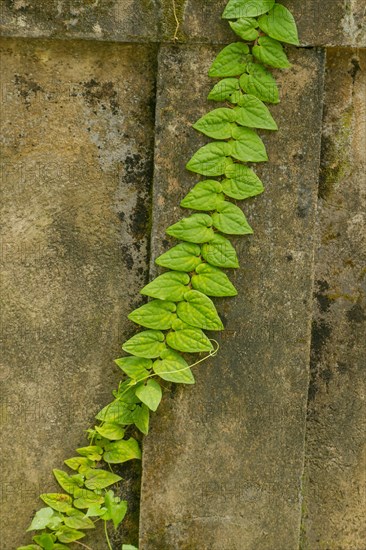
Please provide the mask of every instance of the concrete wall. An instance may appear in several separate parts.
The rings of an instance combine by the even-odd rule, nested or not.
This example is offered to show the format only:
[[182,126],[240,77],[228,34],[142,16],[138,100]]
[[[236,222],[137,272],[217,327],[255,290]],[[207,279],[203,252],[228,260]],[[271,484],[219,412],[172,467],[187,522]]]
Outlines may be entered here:
[[[246,201],[244,209],[256,234],[237,241],[242,268],[234,275],[239,297],[217,302],[227,328],[220,338],[220,356],[197,369],[197,386],[169,390],[144,443],[142,495],[139,521],[140,465],[133,464],[121,469],[133,513],[114,537],[115,550],[126,540],[146,550],[364,550],[366,537],[365,354],[365,265],[366,37],[363,0],[287,1],[299,24],[302,48],[287,48],[294,67],[285,74],[278,74],[283,102],[272,110],[281,130],[275,134],[263,133],[271,161],[260,169],[267,193],[258,199]],[[0,42],[1,80],[1,372],[0,550],[12,550],[25,541],[24,532],[39,504],[38,493],[54,490],[51,472],[83,442],[83,433],[119,381],[119,373],[112,360],[119,355],[121,342],[135,330],[125,317],[141,301],[138,292],[154,270],[153,259],[169,245],[163,229],[182,215],[177,203],[198,179],[183,168],[203,139],[189,126],[210,107],[205,99],[211,83],[205,74],[220,44],[230,42],[234,36],[220,17],[226,0],[176,0],[179,44],[171,43],[176,29],[171,0],[108,0],[102,1],[0,0],[3,37]],[[105,550],[104,540],[95,534],[90,545],[96,550]]]

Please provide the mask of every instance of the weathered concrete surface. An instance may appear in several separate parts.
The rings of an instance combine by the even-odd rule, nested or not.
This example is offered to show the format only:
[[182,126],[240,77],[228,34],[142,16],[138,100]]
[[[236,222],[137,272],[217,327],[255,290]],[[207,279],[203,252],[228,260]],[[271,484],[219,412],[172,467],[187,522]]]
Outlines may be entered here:
[[[2,22],[2,33],[7,36],[70,38],[84,38],[96,40],[131,41],[171,41],[175,38],[178,18],[179,26],[178,38],[184,41],[216,43],[221,42],[231,42],[236,35],[231,31],[228,23],[220,18],[228,0],[105,0],[101,1],[97,0],[0,0],[0,18]],[[292,11],[298,24],[301,41],[303,45],[348,45],[361,47],[366,45],[365,5],[363,0],[301,0],[285,0],[281,2]]]
[[[1,349],[1,505],[1,550],[11,550],[22,542],[32,514],[39,506],[38,493],[53,490],[51,468],[58,467],[84,441],[83,432],[93,421],[94,414],[108,401],[121,376],[111,360],[119,355],[119,344],[134,328],[126,319],[127,313],[139,302],[138,291],[146,280],[149,232],[150,188],[152,176],[154,89],[156,52],[154,47],[4,39],[1,43],[2,108],[1,197],[2,208],[1,249],[2,286]],[[130,526],[132,535],[136,537],[135,527]]]
[[[290,54],[295,67],[287,73],[279,76],[284,102],[272,109],[281,130],[275,134],[263,133],[272,161],[259,170],[267,186],[266,195],[245,203],[245,211],[255,230],[254,237],[237,240],[242,267],[233,277],[240,297],[219,303],[219,309],[225,321],[226,331],[222,336],[216,334],[221,346],[218,358],[196,368],[197,385],[188,390],[177,387],[167,395],[153,422],[150,435],[145,439],[140,534],[140,550],[297,550],[299,545],[301,500],[310,339],[314,223],[320,149],[323,54],[314,50],[300,51],[293,49]],[[208,107],[204,98],[212,84],[205,74],[215,54],[215,49],[206,47],[167,47],[161,49],[158,91],[152,251],[155,256],[170,245],[168,239],[161,243],[161,235],[166,227],[185,213],[175,205],[199,178],[184,170],[185,163],[204,140],[189,127]]]
[[[366,31],[365,8],[364,0],[355,0],[348,2],[340,0],[288,0],[280,1],[293,13],[298,26],[300,40],[303,45],[349,45],[366,46]],[[184,12],[184,21],[182,25],[182,34],[192,40],[207,42],[231,42],[236,35],[232,32],[227,22],[219,20],[228,0],[187,0]]]
[[361,550],[365,548],[366,534],[365,514],[366,510],[366,402],[365,364],[366,350],[365,334],[366,316],[365,291],[366,239],[365,216],[366,206],[366,51],[336,50],[328,51],[322,167],[319,207],[319,240],[316,256],[316,278],[311,368],[312,374],[309,398],[309,416],[307,434],[307,478],[303,528],[303,550]]
[[69,38],[86,38],[96,40],[112,40],[128,42],[133,41],[156,40],[158,35],[159,15],[159,0],[11,0],[0,0],[0,18],[2,22],[2,31],[4,35],[11,36]]

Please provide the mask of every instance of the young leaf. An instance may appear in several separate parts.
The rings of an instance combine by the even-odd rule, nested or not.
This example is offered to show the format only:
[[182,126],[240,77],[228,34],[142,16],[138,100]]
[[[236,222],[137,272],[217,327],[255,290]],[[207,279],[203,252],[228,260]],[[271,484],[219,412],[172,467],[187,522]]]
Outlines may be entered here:
[[221,234],[216,233],[214,239],[208,243],[203,245],[202,250],[202,255],[205,260],[212,265],[219,267],[230,268],[238,268],[239,264],[236,252],[230,241]]
[[114,526],[117,530],[118,525],[122,522],[126,514],[128,507],[127,501],[120,501],[119,498],[114,497],[113,491],[108,491],[105,496],[105,500],[106,512],[101,518],[105,520],[112,520]]
[[153,300],[135,310],[128,315],[129,319],[142,326],[147,328],[161,330],[169,330],[173,321],[176,317],[175,313],[176,306],[173,302],[158,300]]
[[187,273],[171,271],[157,277],[140,291],[141,294],[162,300],[169,300],[173,302],[182,300],[185,292],[187,291],[187,286],[191,280]]
[[195,290],[193,290],[186,293],[185,297],[185,301],[179,303],[177,307],[177,314],[183,321],[194,327],[210,330],[223,330],[223,326],[212,300],[200,292]]
[[264,191],[263,184],[256,174],[249,167],[239,164],[235,164],[232,168],[227,170],[226,174],[229,179],[225,179],[221,181],[223,191],[227,195],[235,199],[241,200],[258,195]]
[[61,512],[65,512],[71,507],[72,503],[72,498],[68,495],[64,494],[52,493],[47,494],[41,494],[40,497],[47,505],[57,511]]
[[164,335],[161,331],[151,330],[146,330],[137,334],[128,340],[123,344],[122,349],[127,352],[138,357],[149,358],[157,358],[165,348]]
[[76,449],[78,453],[82,456],[96,461],[100,460],[103,451],[101,447],[99,446],[89,446],[85,447]]
[[218,55],[212,64],[208,74],[211,77],[230,77],[242,74],[248,61],[249,46],[241,42],[236,43],[233,43],[225,47]]
[[61,470],[55,469],[54,468],[53,473],[56,479],[59,484],[67,493],[72,494],[74,493],[75,488],[78,488],[83,485],[82,476],[78,475],[74,476],[70,476],[65,472]]
[[209,94],[208,97],[209,100],[218,101],[222,102],[229,98],[236,90],[239,90],[239,80],[236,78],[226,78],[221,80],[215,85]]
[[248,17],[243,17],[238,19],[238,20],[234,22],[230,21],[229,23],[233,31],[244,40],[249,41],[257,40],[255,39],[259,36],[259,32],[255,29],[258,27],[258,22],[256,19]]
[[160,403],[162,396],[162,389],[160,385],[157,381],[151,379],[146,382],[148,383],[139,386],[136,390],[136,394],[139,399],[143,403],[153,411],[156,411]]
[[30,544],[30,545],[18,547],[17,550],[42,550],[40,546],[35,544]]
[[70,550],[68,546],[65,545],[60,543],[56,543],[53,548],[53,550]]
[[167,342],[170,347],[181,352],[192,353],[207,352],[213,349],[211,342],[201,329],[191,327],[173,331],[168,333],[167,338]]
[[246,92],[257,97],[261,100],[266,102],[275,104],[279,103],[279,93],[276,81],[270,72],[265,69],[261,64],[249,63],[246,68],[246,72],[240,78],[240,87]]
[[245,216],[239,207],[229,202],[225,202],[219,207],[217,212],[212,215],[215,227],[224,233],[239,235],[252,234],[253,230],[248,223]]
[[173,247],[165,253],[160,256],[156,259],[156,263],[161,266],[176,271],[192,272],[199,263],[201,263],[200,254],[201,250],[199,246],[193,243],[183,242]]
[[269,13],[260,17],[258,22],[261,29],[269,36],[280,41],[295,45],[299,45],[298,33],[294,17],[286,7],[280,4],[275,4]]
[[223,297],[228,296],[237,296],[237,291],[225,273],[222,272],[219,268],[211,266],[207,264],[202,264],[196,268],[197,275],[192,276],[192,287],[197,290],[209,296]]
[[110,472],[100,469],[91,468],[85,472],[86,481],[85,482],[85,486],[89,489],[93,491],[97,489],[103,489],[121,480],[122,478],[114,473]]
[[244,127],[236,127],[233,132],[233,137],[235,141],[230,143],[231,147],[231,156],[234,158],[243,162],[264,162],[268,160],[268,158],[264,144],[260,137],[258,136],[254,130]]
[[86,536],[85,535],[85,534],[80,531],[77,530],[66,526],[62,526],[56,533],[58,540],[63,543],[70,543],[78,540]]
[[230,139],[232,132],[232,123],[235,119],[235,115],[232,109],[226,108],[218,108],[205,115],[196,122],[192,127],[209,137],[220,140]]
[[96,527],[93,522],[90,518],[86,517],[84,513],[80,511],[73,508],[67,512],[68,517],[65,517],[64,522],[67,527],[75,529],[92,529]]
[[147,435],[149,430],[149,408],[144,404],[141,405],[143,406],[137,406],[135,410],[134,411],[134,423],[139,430],[145,435]]
[[46,528],[50,520],[54,513],[53,509],[49,507],[45,507],[37,511],[27,531],[37,530],[41,530]]
[[121,358],[115,360],[115,362],[119,367],[124,372],[132,379],[138,381],[142,380],[148,376],[149,372],[148,372],[152,367],[152,363],[151,359],[141,358],[139,357],[130,356]]
[[40,545],[44,550],[53,550],[54,546],[54,542],[57,538],[49,534],[40,534],[42,535],[37,535],[33,537],[33,541]]
[[238,103],[239,106],[234,109],[236,117],[236,122],[241,125],[252,128],[258,128],[272,130],[277,130],[278,128],[269,110],[263,102],[253,95],[247,94],[241,97]]
[[196,184],[181,202],[180,206],[193,209],[206,211],[215,210],[217,205],[224,200],[224,196],[222,193],[222,188],[220,182],[213,180],[206,180]]
[[93,465],[93,461],[85,457],[74,457],[64,461],[64,462],[67,466],[73,470],[78,470],[81,465],[90,467]]
[[74,495],[75,499],[73,504],[75,508],[82,509],[86,509],[93,505],[101,504],[104,500],[103,496],[87,489],[83,488],[84,489],[76,489]]
[[131,438],[128,440],[122,440],[108,444],[105,448],[106,449],[103,458],[105,462],[115,464],[119,464],[134,459],[141,459],[141,452],[138,443],[135,439]]
[[192,214],[191,216],[184,218],[175,224],[170,226],[166,231],[167,234],[178,239],[200,244],[211,240],[215,234],[212,228],[212,220],[210,216],[206,214]]
[[232,163],[232,160],[227,157],[230,155],[230,145],[226,142],[212,142],[200,148],[193,156],[186,166],[187,169],[193,172],[207,176],[219,176],[223,174],[227,166]]
[[120,400],[115,400],[109,404],[105,407],[97,414],[96,419],[104,422],[121,424],[124,425],[129,425],[133,424],[133,410],[134,406]]
[[103,425],[94,427],[96,428],[94,429],[103,437],[110,440],[118,440],[123,438],[125,433],[125,430],[119,425],[115,423],[104,423]]
[[276,68],[287,68],[291,67],[286,54],[280,42],[272,38],[265,36],[259,38],[258,45],[255,45],[252,50],[255,57],[262,63],[270,66]]
[[265,13],[271,9],[275,2],[275,0],[229,0],[227,5],[222,16],[225,19],[235,19],[245,17],[245,18],[252,17],[257,17],[257,16]]
[[162,355],[162,359],[154,362],[154,372],[163,379],[170,382],[189,384],[194,384],[195,382],[193,375],[187,363],[180,354],[172,350],[166,350]]

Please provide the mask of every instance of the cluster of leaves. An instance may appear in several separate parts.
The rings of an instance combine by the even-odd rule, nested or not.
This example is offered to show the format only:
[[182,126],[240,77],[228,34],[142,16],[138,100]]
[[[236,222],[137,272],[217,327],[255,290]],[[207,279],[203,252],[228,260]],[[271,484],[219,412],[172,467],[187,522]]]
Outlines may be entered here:
[[[141,294],[150,298],[148,302],[131,313],[128,318],[143,329],[123,344],[122,348],[127,355],[115,361],[126,376],[113,395],[113,401],[97,414],[95,428],[88,430],[89,446],[77,449],[77,455],[65,461],[66,466],[73,471],[71,475],[62,470],[54,470],[54,476],[64,492],[40,495],[46,505],[36,513],[28,530],[39,532],[33,538],[34,543],[17,550],[67,550],[67,545],[83,538],[86,530],[94,529],[98,521],[104,522],[108,545],[111,549],[106,526],[108,520],[117,528],[127,512],[127,502],[117,497],[109,487],[122,479],[112,471],[111,465],[142,458],[138,441],[129,435],[128,428],[134,425],[144,434],[148,434],[150,411],[156,411],[162,398],[162,381],[187,384],[195,383],[191,367],[200,362],[202,358],[192,364],[189,354],[197,353],[209,356],[215,353],[213,344],[204,331],[221,331],[224,327],[211,297],[235,296],[237,292],[224,269],[239,268],[236,250],[225,235],[246,235],[254,233],[244,214],[235,202],[258,195],[264,191],[263,184],[248,163],[268,161],[265,145],[255,130],[272,131],[278,128],[265,103],[274,104],[279,102],[277,83],[267,67],[288,68],[290,64],[281,43],[298,44],[296,25],[290,11],[273,0],[230,0],[223,14],[236,34],[243,40],[226,46],[218,55],[210,68],[209,76],[220,79],[209,94],[208,99],[226,104],[201,117],[192,127],[214,140],[200,148],[187,164],[187,169],[206,178],[198,182],[182,201],[180,206],[195,211],[168,228],[166,234],[181,241],[156,259],[156,264],[167,270],[141,289]],[[123,544],[123,550],[133,550],[133,546]]]

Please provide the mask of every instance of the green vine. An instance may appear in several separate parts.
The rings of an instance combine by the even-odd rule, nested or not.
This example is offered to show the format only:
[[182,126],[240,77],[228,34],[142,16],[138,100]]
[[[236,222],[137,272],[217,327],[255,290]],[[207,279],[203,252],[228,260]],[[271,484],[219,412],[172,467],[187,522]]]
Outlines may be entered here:
[[[264,143],[254,129],[277,130],[277,126],[266,105],[279,103],[279,92],[274,78],[266,67],[289,68],[290,64],[280,42],[299,45],[295,21],[288,9],[272,0],[229,0],[223,14],[236,34],[243,40],[226,46],[217,56],[209,71],[209,76],[218,79],[207,99],[225,103],[225,106],[212,110],[193,125],[195,129],[214,140],[200,148],[187,164],[187,169],[207,178],[197,183],[181,202],[181,207],[196,211],[168,228],[165,233],[181,241],[156,259],[156,263],[167,270],[143,288],[140,293],[150,298],[149,302],[130,313],[128,318],[144,329],[121,345],[126,355],[115,362],[126,376],[113,393],[114,399],[96,415],[96,426],[87,431],[89,444],[76,450],[77,456],[65,460],[65,464],[73,474],[57,469],[52,472],[64,492],[44,494],[40,496],[45,505],[35,515],[28,531],[37,531],[32,543],[17,550],[68,550],[70,542],[91,550],[90,546],[78,541],[86,536],[85,530],[94,529],[98,521],[102,521],[108,547],[112,550],[108,532],[109,523],[116,529],[123,520],[127,511],[127,502],[120,499],[110,487],[123,479],[113,472],[113,465],[142,457],[138,441],[128,435],[128,427],[135,425],[144,435],[148,434],[150,411],[156,411],[164,393],[159,380],[192,385],[195,381],[191,368],[217,353],[219,347],[216,341],[208,338],[203,330],[220,331],[224,328],[211,297],[236,296],[237,292],[224,270],[239,267],[236,251],[225,235],[246,235],[254,233],[244,214],[234,201],[256,196],[264,191],[263,184],[248,164],[268,161]],[[206,354],[193,361],[188,358],[194,353]],[[122,550],[134,550],[134,546],[123,544]],[[178,16],[175,37],[179,29]]]

